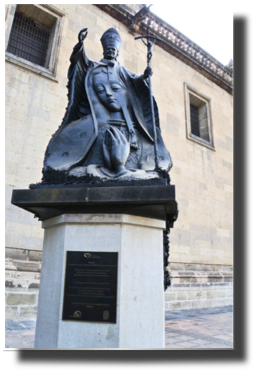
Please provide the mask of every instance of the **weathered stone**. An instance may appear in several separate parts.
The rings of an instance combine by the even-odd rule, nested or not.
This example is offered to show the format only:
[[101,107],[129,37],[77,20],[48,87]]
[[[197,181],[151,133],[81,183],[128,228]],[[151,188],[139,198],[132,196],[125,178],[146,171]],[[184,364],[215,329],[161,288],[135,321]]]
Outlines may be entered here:
[[202,299],[206,299],[207,297],[207,293],[205,291],[201,291],[195,292],[197,291],[192,291],[188,293],[188,299],[191,300]]
[[10,288],[14,288],[15,286],[13,283],[13,281],[5,281],[5,287]]
[[185,268],[185,264],[181,263],[183,264],[179,263],[170,263],[169,267],[171,271],[172,270],[176,271],[179,270],[184,270]]
[[202,301],[198,300],[192,300],[191,303],[192,303],[192,307],[195,308],[201,308],[202,306]]
[[28,272],[40,272],[41,270],[41,263],[37,262],[27,261],[15,260],[11,260],[7,261],[6,259],[6,269],[13,270]]
[[28,257],[29,261],[34,261],[41,262],[42,260],[42,251],[29,250],[28,253]]
[[19,316],[19,318],[36,318],[37,316],[37,306],[33,307],[20,307]]
[[181,309],[189,309],[193,307],[193,302],[191,301],[182,301],[181,304]]
[[212,299],[216,298],[216,290],[213,291],[212,289],[211,291],[207,291],[207,299]]
[[218,282],[222,282],[224,281],[224,277],[219,275],[220,276],[209,276],[208,279],[209,282],[214,282],[212,283]]
[[17,318],[19,314],[18,309],[18,307],[8,307],[10,306],[6,307],[5,312],[5,318],[8,318],[13,319]]
[[213,268],[212,267],[211,265],[193,264],[185,264],[185,270],[189,271],[190,270],[197,271],[195,270],[202,271],[209,271]]
[[176,294],[174,293],[170,293],[166,291],[165,294],[165,302],[173,301],[176,300]]
[[7,295],[6,304],[11,306],[14,305],[35,305],[36,303],[37,297],[36,299],[36,294],[24,294],[10,293],[8,294]]
[[226,275],[223,280],[225,282],[233,282],[233,276],[226,277]]
[[218,290],[216,294],[217,298],[221,298],[226,297],[226,291],[224,290],[220,290],[219,292]]
[[39,287],[39,283],[33,283],[29,284],[29,289],[38,289]]
[[181,302],[175,302],[177,303],[171,302],[169,302],[168,305],[168,310],[172,310],[181,309]]
[[187,300],[188,298],[187,297],[187,293],[183,293],[179,292],[176,294],[176,299],[179,300]]
[[28,258],[28,250],[26,250],[15,248],[6,248],[5,251],[5,257],[8,258],[22,260],[27,260]]
[[212,305],[213,307],[218,306],[225,306],[230,304],[232,303],[229,303],[228,299],[224,298],[220,299],[215,298],[217,299],[213,299],[212,301]]
[[202,300],[201,303],[201,307],[204,308],[208,307],[212,307],[212,300]]

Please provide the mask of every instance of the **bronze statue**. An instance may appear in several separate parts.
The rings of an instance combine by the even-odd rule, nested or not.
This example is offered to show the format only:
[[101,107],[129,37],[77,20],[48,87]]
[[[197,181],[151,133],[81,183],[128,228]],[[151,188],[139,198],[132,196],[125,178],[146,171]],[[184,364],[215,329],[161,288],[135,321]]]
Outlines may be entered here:
[[[138,76],[121,66],[117,61],[121,40],[119,33],[113,28],[108,29],[101,38],[104,58],[99,62],[92,62],[86,56],[83,43],[88,33],[86,27],[78,35],[79,42],[74,48],[70,60],[71,64],[68,73],[69,103],[62,124],[50,140],[46,151],[43,172],[43,179],[48,171],[66,171],[69,176],[82,177],[98,177],[104,181],[115,180],[145,179],[160,178],[160,172],[168,172],[172,165],[171,157],[164,144],[160,130],[158,108],[155,100],[149,92],[148,79],[152,72],[150,68],[146,69],[143,75]],[[158,152],[158,171],[155,164],[156,148]],[[152,120],[152,113],[155,118],[155,128]],[[154,150],[154,138],[156,138],[156,146]],[[151,110],[151,100],[153,111]]]

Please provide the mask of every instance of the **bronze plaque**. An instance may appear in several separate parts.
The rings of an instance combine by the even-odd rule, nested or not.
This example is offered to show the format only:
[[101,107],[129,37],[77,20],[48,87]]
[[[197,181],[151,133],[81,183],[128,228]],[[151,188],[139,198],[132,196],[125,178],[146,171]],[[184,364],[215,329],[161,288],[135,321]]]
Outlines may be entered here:
[[64,294],[63,314],[62,319],[67,320],[112,323],[116,323],[117,278],[117,252],[107,252],[67,251],[67,255],[65,281]]

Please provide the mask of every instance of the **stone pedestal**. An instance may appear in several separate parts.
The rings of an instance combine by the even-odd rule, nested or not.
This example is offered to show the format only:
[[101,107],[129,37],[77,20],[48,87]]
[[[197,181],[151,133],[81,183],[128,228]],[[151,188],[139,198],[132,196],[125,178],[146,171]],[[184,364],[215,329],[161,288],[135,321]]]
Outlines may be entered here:
[[[35,348],[128,348],[135,349],[164,348],[164,306],[163,237],[164,221],[155,219],[123,214],[64,214],[42,222],[42,226],[45,230],[40,287],[35,342]],[[117,314],[116,323],[76,321],[62,320],[62,316],[66,262],[67,251],[108,252],[117,252],[118,256],[117,279]]]

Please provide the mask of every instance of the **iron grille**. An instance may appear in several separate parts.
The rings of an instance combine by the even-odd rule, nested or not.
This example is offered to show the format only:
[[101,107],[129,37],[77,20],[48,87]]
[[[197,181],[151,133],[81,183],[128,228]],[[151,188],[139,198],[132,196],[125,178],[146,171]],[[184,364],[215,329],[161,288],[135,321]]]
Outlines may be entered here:
[[196,136],[200,137],[199,117],[199,112],[198,107],[197,107],[192,104],[190,104],[190,108],[191,126],[191,133]]
[[51,29],[43,25],[38,23],[34,20],[25,16],[20,12],[16,11],[9,40],[7,51],[15,55],[41,66],[45,66],[47,59],[47,53]]

